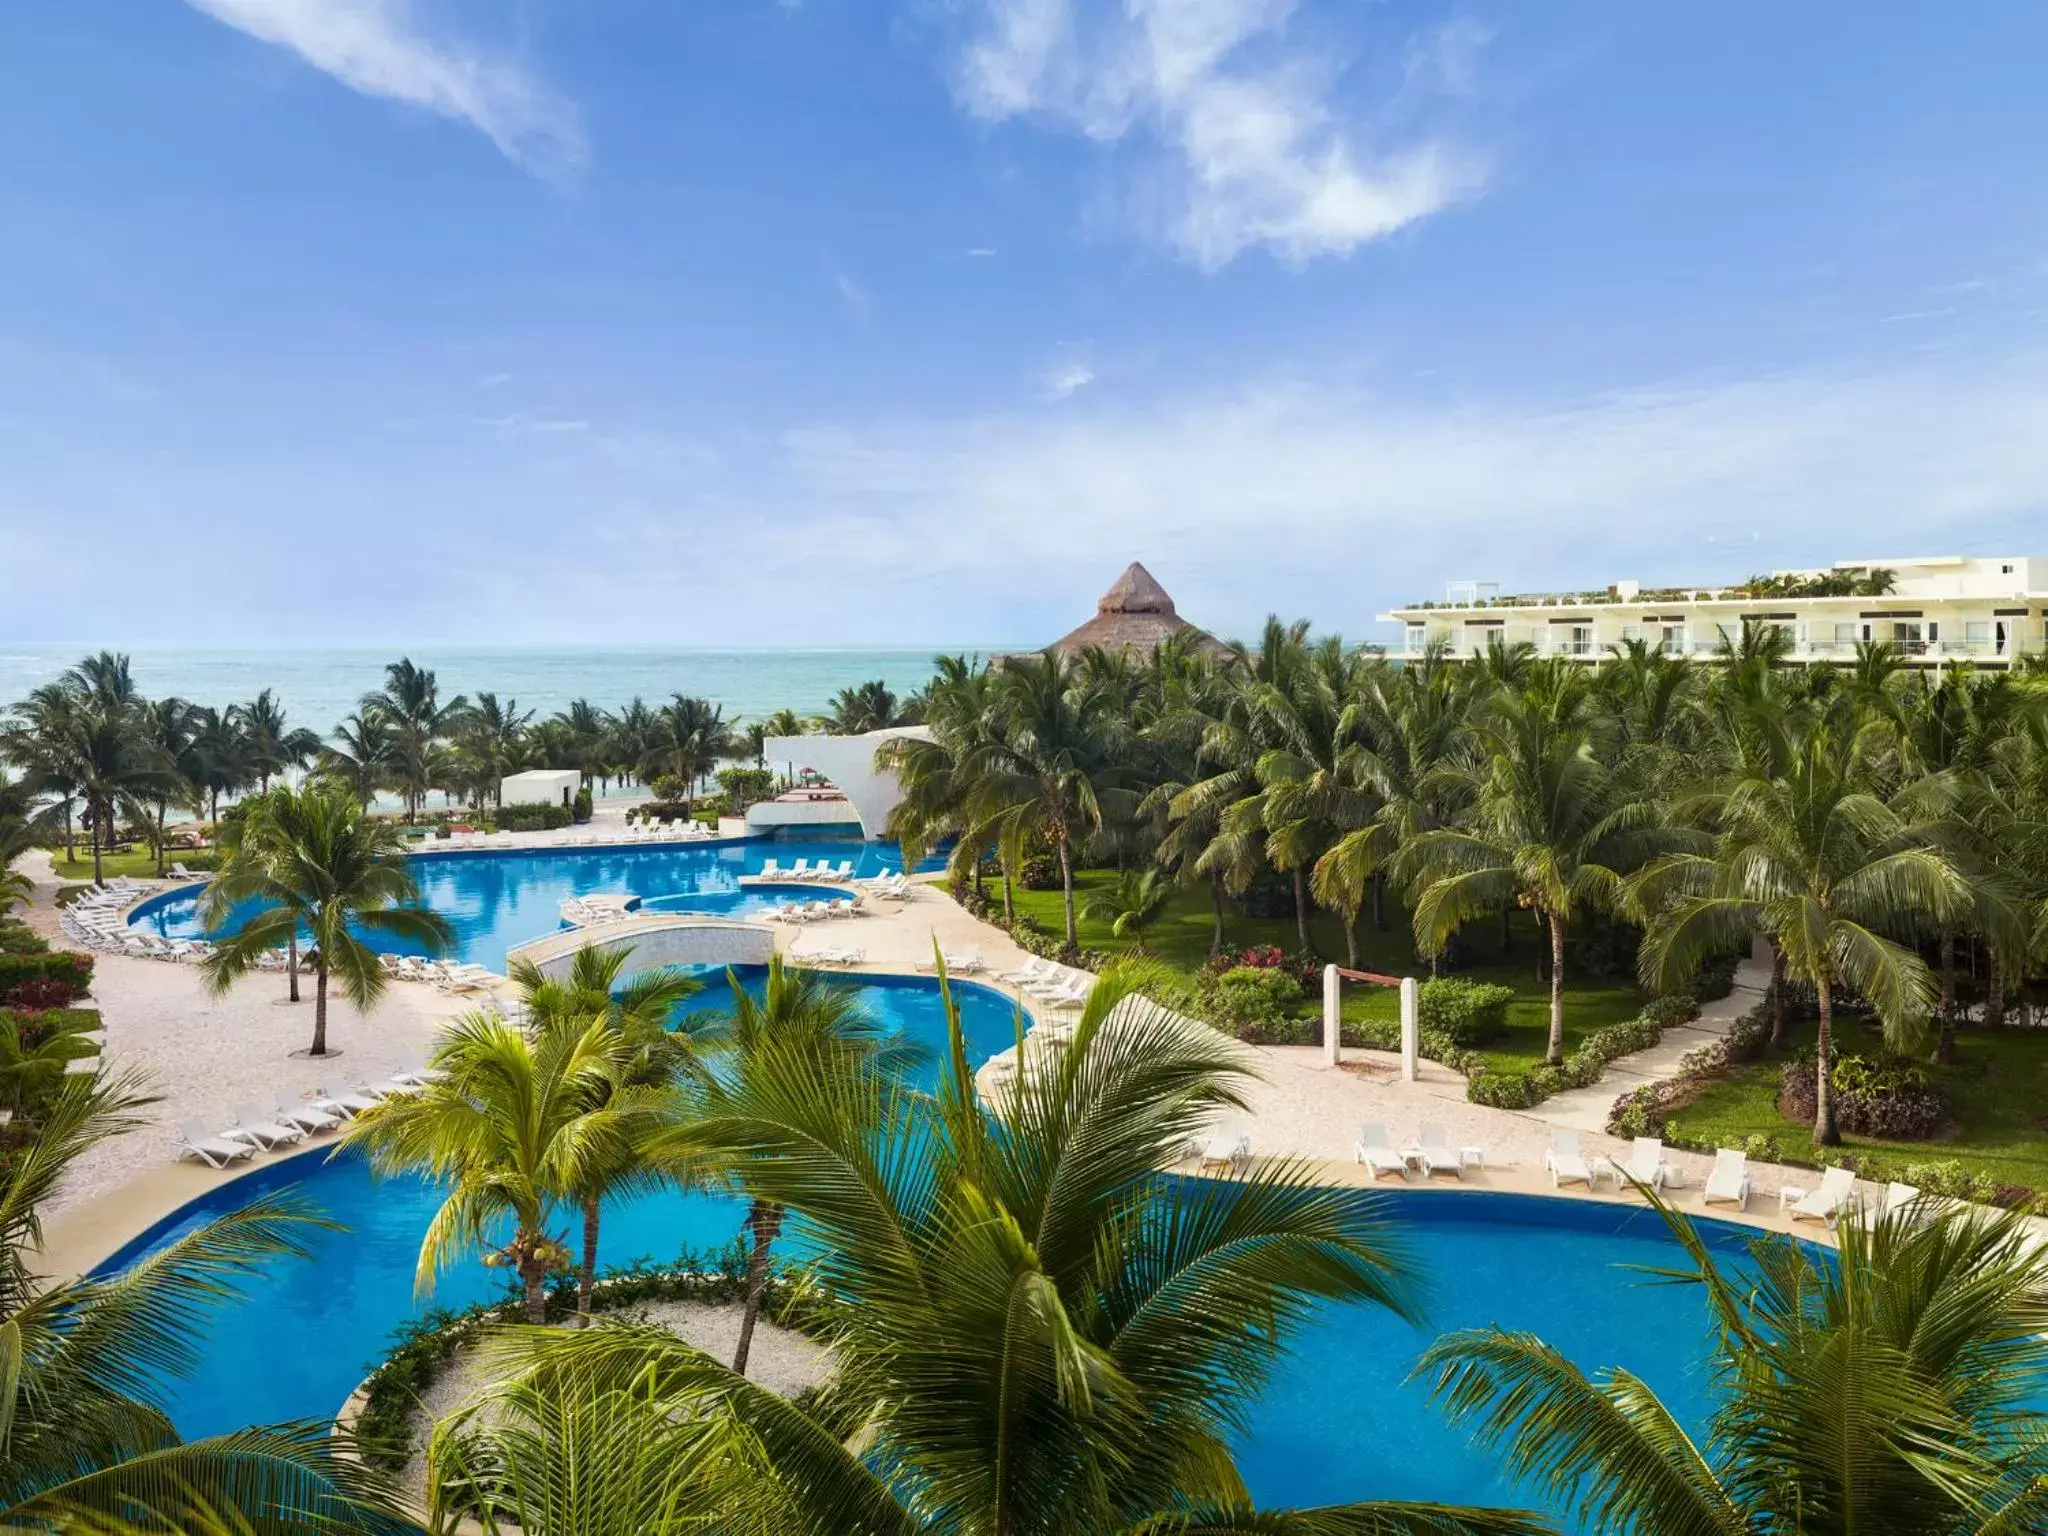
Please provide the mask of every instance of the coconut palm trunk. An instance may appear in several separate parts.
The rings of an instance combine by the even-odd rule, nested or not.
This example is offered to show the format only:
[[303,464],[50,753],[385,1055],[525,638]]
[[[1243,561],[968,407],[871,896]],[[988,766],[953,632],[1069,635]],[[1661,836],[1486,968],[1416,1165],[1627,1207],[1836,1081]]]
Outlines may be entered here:
[[164,878],[166,873],[165,846],[166,835],[167,803],[160,798],[157,803],[155,851],[155,872],[158,879]]
[[94,885],[104,886],[102,854],[101,823],[96,811],[89,810],[88,817],[92,849],[94,872]]
[[1306,884],[1305,870],[1298,863],[1292,871],[1292,886],[1300,949],[1305,954],[1311,949],[1308,925],[1309,899]]
[[546,1319],[548,1265],[537,1259],[529,1258],[521,1261],[519,1270],[524,1286],[524,1298],[526,1321],[535,1326],[545,1325]]
[[1944,928],[1938,939],[1939,963],[1939,1001],[1938,1006],[1939,1028],[1935,1057],[1938,1062],[1946,1064],[1954,1060],[1956,1036],[1955,951],[1954,935]]
[[578,1277],[577,1314],[586,1326],[591,1312],[591,1299],[598,1257],[601,1214],[601,1200],[593,1194],[585,1198],[583,1205],[583,1228],[582,1251]]
[[1832,1006],[1831,983],[1826,975],[1816,978],[1818,1017],[1815,1058],[1816,1092],[1814,1139],[1817,1145],[1838,1145],[1840,1140],[1832,1097],[1831,1074],[1832,1034]]
[[293,1003],[301,1002],[299,984],[299,955],[296,932],[287,938],[288,1000]]
[[1062,881],[1065,928],[1065,949],[1070,955],[1078,949],[1078,938],[1075,890],[1070,848],[1064,835],[1059,835],[1057,841]]
[[742,1317],[733,1365],[735,1373],[745,1375],[752,1341],[765,1293],[768,1277],[770,1247],[780,1232],[784,1217],[783,1207],[768,1201],[756,1201],[751,1207],[747,1222],[752,1239]]
[[315,965],[315,999],[314,1032],[309,1054],[313,1057],[321,1057],[327,1054],[326,1036],[328,997],[328,966],[324,953]]
[[1988,957],[1987,989],[1984,1012],[1984,1027],[1988,1030],[1999,1030],[2004,1028],[2006,1007],[2004,966],[2000,955],[1994,948]]
[[1787,989],[1787,970],[1783,949],[1772,939],[1772,969],[1771,992],[1772,1019],[1769,1047],[1774,1054],[1783,1049],[1786,1041],[1788,1024]]
[[1546,1062],[1554,1066],[1562,1065],[1564,1058],[1564,975],[1566,932],[1564,917],[1556,913],[1546,913],[1550,934],[1550,1015]]
[[1212,938],[1209,952],[1212,957],[1222,954],[1225,938],[1224,923],[1225,919],[1223,881],[1220,874],[1212,873],[1209,878],[1212,901]]

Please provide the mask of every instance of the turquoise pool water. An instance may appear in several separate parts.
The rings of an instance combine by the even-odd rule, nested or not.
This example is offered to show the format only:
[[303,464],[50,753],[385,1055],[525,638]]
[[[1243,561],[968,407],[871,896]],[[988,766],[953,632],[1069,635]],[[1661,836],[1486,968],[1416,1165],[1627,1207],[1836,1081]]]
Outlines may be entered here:
[[[899,870],[901,859],[895,845],[831,839],[802,840],[777,838],[704,845],[540,850],[529,852],[470,851],[415,857],[411,862],[425,902],[451,922],[457,932],[455,958],[502,972],[508,947],[559,929],[561,901],[572,896],[624,892],[640,896],[644,905],[745,915],[765,904],[738,885],[740,875],[758,873],[768,857],[786,869],[797,859],[852,861],[856,878]],[[171,891],[140,906],[130,922],[168,939],[204,938],[197,890]],[[813,899],[827,893],[808,886],[802,894]]]

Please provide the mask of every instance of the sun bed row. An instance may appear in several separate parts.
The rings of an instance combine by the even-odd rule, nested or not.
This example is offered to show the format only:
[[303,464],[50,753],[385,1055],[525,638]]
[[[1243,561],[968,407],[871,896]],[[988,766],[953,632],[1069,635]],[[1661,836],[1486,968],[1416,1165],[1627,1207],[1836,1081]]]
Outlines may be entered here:
[[379,956],[379,963],[387,974],[398,980],[422,982],[450,992],[487,989],[495,984],[499,978],[486,968],[476,965],[426,959],[414,956],[385,954]]
[[338,1128],[346,1120],[389,1097],[415,1092],[439,1075],[421,1060],[393,1072],[382,1084],[346,1086],[330,1079],[321,1083],[312,1097],[291,1103],[276,1094],[244,1102],[235,1108],[231,1121],[217,1132],[210,1132],[203,1120],[187,1120],[181,1133],[176,1160],[191,1158],[217,1170],[262,1151],[273,1151]]
[[1052,1008],[1078,1008],[1083,1005],[1096,980],[1093,973],[1033,956],[1020,969],[1003,974],[999,979]]
[[832,919],[851,918],[864,915],[858,899],[840,899],[827,901],[791,902],[766,909],[762,914],[764,920],[773,922],[806,923]]

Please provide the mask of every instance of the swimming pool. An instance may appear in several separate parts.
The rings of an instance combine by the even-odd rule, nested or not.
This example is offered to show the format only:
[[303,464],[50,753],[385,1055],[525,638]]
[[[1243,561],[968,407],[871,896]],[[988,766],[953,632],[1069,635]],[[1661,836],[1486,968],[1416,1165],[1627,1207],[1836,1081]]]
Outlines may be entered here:
[[[1406,1189],[1386,1191],[1387,1213],[1401,1221],[1426,1280],[1429,1325],[1420,1331],[1375,1308],[1327,1308],[1307,1326],[1255,1409],[1252,1427],[1238,1442],[1239,1461],[1253,1496],[1269,1505],[1398,1498],[1529,1505],[1532,1499],[1500,1481],[1493,1462],[1444,1421],[1423,1384],[1407,1380],[1417,1356],[1438,1330],[1491,1324],[1533,1330],[1588,1369],[1620,1364],[1646,1380],[1690,1428],[1700,1427],[1710,1410],[1708,1317],[1697,1291],[1643,1282],[1630,1268],[1676,1262],[1680,1256],[1659,1219],[1647,1211],[1518,1195]],[[317,1236],[311,1262],[275,1264],[249,1287],[247,1299],[215,1312],[200,1375],[177,1385],[171,1414],[186,1434],[222,1430],[259,1420],[331,1414],[381,1354],[392,1327],[424,1309],[412,1297],[412,1266],[437,1195],[414,1180],[373,1181],[359,1159],[273,1164],[207,1196],[109,1262],[128,1262],[158,1241],[259,1191],[294,1186],[351,1231]],[[614,1204],[603,1229],[606,1263],[716,1248],[738,1234],[742,1208],[731,1199],[668,1193]],[[502,1280],[469,1262],[445,1275],[433,1301],[454,1307],[502,1293]],[[1715,1246],[1734,1251],[1746,1235],[1724,1224],[1704,1223]]]
[[[571,897],[624,891],[641,897],[643,906],[746,915],[764,906],[738,884],[740,875],[760,873],[764,859],[773,858],[785,869],[799,857],[853,862],[857,878],[900,869],[900,853],[893,844],[826,839],[800,840],[777,838],[728,842],[714,845],[478,851],[417,856],[410,861],[425,903],[452,923],[457,937],[452,957],[502,973],[508,948],[560,929],[560,902]],[[131,924],[168,939],[204,939],[199,890],[187,887],[146,901],[131,916]],[[812,899],[828,893],[822,887],[806,887]]]

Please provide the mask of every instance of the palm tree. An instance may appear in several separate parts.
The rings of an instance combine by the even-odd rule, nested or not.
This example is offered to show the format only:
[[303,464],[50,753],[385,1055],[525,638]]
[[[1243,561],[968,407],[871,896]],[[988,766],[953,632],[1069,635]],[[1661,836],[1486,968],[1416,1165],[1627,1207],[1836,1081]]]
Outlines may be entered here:
[[534,710],[519,711],[516,700],[508,699],[501,705],[495,692],[479,691],[476,701],[464,717],[461,742],[476,777],[476,805],[482,807],[488,799],[502,802],[499,786],[506,773],[516,771],[525,733],[534,716]]
[[139,737],[160,764],[169,767],[169,779],[153,793],[154,815],[152,841],[158,879],[166,873],[167,812],[174,798],[184,805],[200,792],[192,777],[197,765],[192,751],[197,711],[183,699],[172,697],[137,703],[134,717]]
[[224,1513],[249,1535],[390,1530],[396,1514],[388,1488],[353,1456],[350,1440],[325,1421],[258,1427],[186,1442],[178,1436],[168,1413],[176,1388],[162,1385],[191,1370],[204,1346],[197,1320],[214,1303],[283,1258],[307,1257],[306,1235],[319,1224],[285,1198],[265,1197],[170,1241],[118,1275],[51,1281],[40,1258],[42,1214],[80,1155],[143,1124],[147,1098],[134,1079],[65,1074],[42,1114],[0,1165],[0,1452],[0,1527],[10,1531],[112,1529],[98,1522],[131,1518],[150,1531],[185,1530],[205,1512]]
[[1109,708],[1103,696],[1087,688],[1071,660],[1054,651],[1037,656],[1009,658],[997,675],[991,706],[998,726],[975,749],[970,772],[979,804],[1035,834],[1056,856],[1061,873],[1067,951],[1078,949],[1074,876],[1075,842],[1103,826],[1105,807],[1126,797],[1118,754],[1126,723]]
[[104,884],[103,851],[115,836],[120,815],[147,821],[155,796],[175,794],[180,782],[174,766],[165,761],[141,733],[133,709],[111,716],[90,705],[71,715],[56,748],[64,781],[75,787],[91,839],[95,884]]
[[101,715],[120,716],[141,699],[140,691],[133,680],[130,659],[126,654],[103,650],[95,655],[84,658],[64,674],[61,686]]
[[250,761],[246,739],[233,716],[205,706],[195,709],[190,750],[194,781],[205,796],[208,821],[218,825],[220,796],[239,793],[255,781],[256,775]]
[[379,1174],[416,1173],[442,1182],[448,1190],[423,1239],[415,1278],[420,1291],[430,1290],[437,1273],[461,1253],[481,1249],[487,1266],[510,1268],[523,1287],[527,1319],[537,1325],[545,1320],[547,1276],[570,1261],[569,1249],[552,1227],[558,1208],[585,1187],[587,1162],[616,1163],[638,1106],[622,1107],[617,1089],[629,1047],[602,1017],[529,1034],[494,1014],[476,1013],[453,1023],[433,1057],[439,1075],[418,1092],[385,1099],[350,1122],[343,1144],[366,1149]]
[[1773,1234],[1751,1243],[1752,1267],[1728,1273],[1684,1217],[1664,1212],[1690,1254],[1691,1268],[1670,1275],[1704,1291],[1718,1326],[1719,1404],[1697,1442],[1643,1381],[1618,1368],[1591,1379],[1535,1336],[1492,1328],[1444,1335],[1422,1357],[1452,1415],[1557,1503],[1571,1505],[1586,1531],[1691,1536],[2010,1536],[2048,1521],[2048,1444],[2038,1432],[2037,1406],[2048,1379],[2038,1340],[2048,1321],[2048,1254],[2025,1237],[2019,1217],[1957,1211],[1922,1223],[1910,1212],[1888,1216],[1872,1230],[1843,1221],[1838,1255],[1817,1263],[1798,1242]]
[[345,786],[366,809],[385,785],[391,782],[394,770],[394,733],[388,714],[379,709],[364,708],[345,718],[333,732],[333,745],[323,749],[318,760],[318,773],[326,780]]
[[437,951],[451,943],[454,935],[444,918],[422,906],[397,828],[369,818],[351,797],[311,786],[297,790],[281,785],[251,805],[237,849],[208,888],[205,910],[209,925],[222,924],[240,903],[255,901],[266,904],[236,932],[221,939],[201,966],[211,992],[219,996],[252,971],[265,951],[294,943],[302,932],[311,946],[315,978],[315,1019],[310,1055],[325,1056],[329,980],[338,976],[345,997],[361,1011],[375,1006],[388,981],[364,935],[413,942]]
[[69,748],[74,722],[82,707],[79,696],[60,683],[40,686],[15,705],[11,716],[0,724],[0,754],[23,769],[26,792],[51,800],[61,822],[66,861],[75,860],[76,848],[74,824],[79,788]]
[[322,749],[318,734],[306,728],[291,728],[271,689],[265,688],[248,704],[233,706],[228,713],[242,733],[248,765],[257,776],[259,793],[268,793],[271,777],[293,767],[303,767]]
[[[592,1019],[602,1020],[625,1048],[616,1079],[618,1088],[647,1090],[662,1088],[696,1064],[688,1033],[669,1027],[679,1005],[701,990],[702,983],[679,967],[656,967],[640,971],[622,983],[620,979],[633,952],[631,945],[585,945],[574,952],[567,975],[551,979],[523,956],[508,961],[508,974],[520,993],[529,1026],[536,1031],[587,1028]],[[587,1158],[584,1181],[574,1193],[582,1205],[583,1229],[578,1281],[578,1315],[587,1318],[596,1271],[603,1199],[651,1177],[651,1166],[629,1139],[622,1138],[618,1149],[624,1154],[614,1164]]]
[[1533,909],[1545,927],[1549,942],[1551,1003],[1546,1061],[1557,1066],[1564,1058],[1564,977],[1568,928],[1583,912],[1619,907],[1625,878],[1661,848],[1653,803],[1623,797],[1593,741],[1584,674],[1538,666],[1526,691],[1501,695],[1474,725],[1481,760],[1468,774],[1472,803],[1467,824],[1416,833],[1400,856],[1399,871],[1415,893],[1413,926],[1418,949],[1436,954],[1464,922],[1517,905]]
[[838,691],[825,718],[825,728],[830,735],[862,734],[901,723],[898,698],[882,680],[877,679]]
[[[596,1501],[635,1529],[754,1528],[830,1533],[1001,1532],[1016,1536],[1222,1532],[1536,1532],[1543,1526],[1517,1514],[1371,1503],[1295,1514],[1249,1510],[1228,1440],[1303,1321],[1318,1304],[1361,1301],[1416,1316],[1415,1288],[1397,1237],[1369,1201],[1308,1182],[1305,1168],[1280,1159],[1233,1178],[1172,1184],[1154,1176],[1217,1110],[1240,1104],[1241,1067],[1232,1043],[1137,999],[1133,973],[1101,978],[1068,1045],[986,1107],[977,1099],[956,1010],[939,1093],[915,1093],[868,1064],[768,1046],[728,1096],[691,1124],[691,1142],[708,1155],[745,1157],[750,1194],[790,1210],[810,1239],[836,1375],[811,1403],[781,1400],[662,1330],[621,1325],[574,1334],[520,1328],[494,1345],[513,1370],[483,1399],[437,1429],[430,1453],[437,1514],[475,1502],[478,1491],[528,1532],[585,1530]],[[592,1434],[623,1450],[613,1478],[564,1479],[597,1453]]]
[[652,733],[637,764],[637,775],[645,782],[662,775],[673,775],[685,781],[687,795],[693,795],[695,788],[731,749],[721,708],[703,699],[677,694],[652,717]]
[[[650,1140],[648,1156],[689,1167],[700,1149],[693,1120],[729,1113],[759,1089],[759,1080],[800,1062],[811,1070],[883,1070],[899,1075],[921,1058],[917,1049],[893,1037],[859,1003],[853,992],[812,971],[790,967],[780,953],[772,954],[759,1000],[742,985],[737,973],[727,973],[735,1007],[714,1048],[725,1070],[705,1075],[696,1085],[702,1099],[687,1112],[680,1127]],[[783,1204],[755,1192],[746,1219],[750,1256],[742,1319],[732,1369],[744,1376],[769,1276],[769,1253],[785,1217]],[[748,1188],[756,1157],[777,1157],[775,1148],[725,1148],[725,1165],[742,1186]]]
[[1091,919],[1107,923],[1114,938],[1131,941],[1141,951],[1144,931],[1157,921],[1171,901],[1176,887],[1158,868],[1124,871],[1114,886],[1090,893],[1083,905],[1083,913]]
[[1839,1142],[1830,1083],[1834,994],[1846,981],[1877,1011],[1894,1046],[1915,1040],[1936,995],[1932,976],[1918,954],[1887,936],[1926,916],[1952,922],[1969,909],[1970,890],[1946,857],[1930,843],[1930,829],[1910,822],[1869,789],[1835,731],[1817,723],[1799,736],[1781,773],[1740,778],[1720,798],[1713,814],[1719,831],[1709,851],[1673,854],[1645,868],[1632,888],[1631,903],[1650,917],[1638,961],[1644,985],[1663,990],[1691,975],[1704,956],[1741,950],[1758,931],[1774,940],[1792,977],[1815,988],[1818,1011],[1815,1141],[1826,1146]]
[[417,814],[433,781],[435,748],[459,726],[469,707],[460,694],[445,704],[440,701],[436,673],[404,658],[387,666],[385,687],[362,698],[361,709],[379,711],[389,719],[395,736],[394,763],[408,818]]

